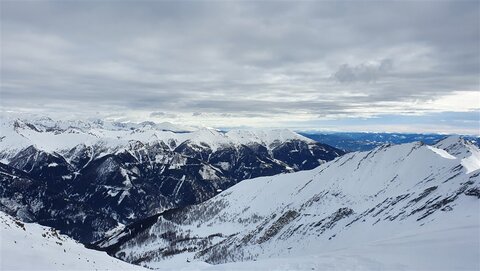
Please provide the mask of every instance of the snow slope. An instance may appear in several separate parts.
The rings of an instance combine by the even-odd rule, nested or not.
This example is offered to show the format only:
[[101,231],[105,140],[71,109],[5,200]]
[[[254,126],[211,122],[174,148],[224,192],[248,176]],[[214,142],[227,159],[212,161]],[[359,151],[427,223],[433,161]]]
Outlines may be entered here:
[[219,270],[243,270],[247,271],[284,270],[310,270],[363,270],[368,271],[377,270],[381,271],[386,270],[477,270],[480,266],[478,258],[478,240],[473,239],[471,233],[478,228],[460,226],[436,231],[417,232],[410,234],[397,235],[388,239],[374,241],[369,243],[331,250],[326,249],[318,253],[307,253],[302,256],[286,256],[279,258],[263,258],[255,261],[237,262],[215,265],[208,264],[204,262],[192,261],[188,263],[184,260],[174,259],[168,259],[155,266],[155,270],[204,270],[208,271]]
[[[449,138],[433,147],[418,142],[391,146],[385,145],[368,152],[350,153],[324,164],[313,170],[243,181],[204,203],[161,215],[153,225],[125,240],[117,238],[122,232],[101,244],[107,251],[125,260],[160,269],[175,266],[179,268],[261,270],[307,269],[422,270],[478,270],[480,266],[480,170],[472,170],[464,165],[464,159],[470,159],[479,149],[458,138]],[[220,265],[209,266],[203,262]]]
[[126,263],[114,258],[110,257],[106,253],[88,249],[81,244],[66,236],[58,234],[58,232],[51,228],[41,226],[37,224],[23,223],[0,211],[0,230],[1,235],[0,266],[0,270],[110,270],[145,270],[144,268]]

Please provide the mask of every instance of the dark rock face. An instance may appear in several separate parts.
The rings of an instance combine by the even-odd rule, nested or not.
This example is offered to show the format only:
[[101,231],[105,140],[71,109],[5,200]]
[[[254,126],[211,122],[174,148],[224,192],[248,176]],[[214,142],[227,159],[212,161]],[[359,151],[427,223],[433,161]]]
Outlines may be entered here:
[[293,140],[291,141],[285,142],[274,148],[272,152],[274,158],[284,162],[294,169],[296,170],[307,169],[312,169],[316,167],[320,164],[319,160],[328,161],[333,160],[333,158],[343,154],[344,153],[327,145],[322,144],[318,143],[314,144],[307,144],[306,142],[298,140]]
[[270,156],[266,147],[256,144],[252,146],[241,146],[237,148],[230,148],[213,153],[207,161],[221,170],[223,174],[230,176],[237,180],[249,179],[261,176],[268,176],[284,172],[288,170],[285,164],[280,163],[276,161]]
[[474,187],[476,188],[472,188],[466,191],[465,190],[465,195],[472,196],[476,197],[480,199],[480,188],[478,187]]
[[0,180],[1,184],[0,189],[0,210],[1,210],[28,222],[33,220],[34,218],[33,214],[43,208],[44,204],[42,198],[46,195],[45,190],[46,186],[42,184],[42,182],[34,179],[27,173],[2,163],[0,163]]
[[292,140],[282,143],[270,150],[261,144],[241,145],[230,145],[215,149],[203,143],[195,144],[187,140],[173,149],[162,142],[146,144],[136,141],[130,142],[129,146],[120,150],[109,150],[101,146],[88,146],[81,144],[62,154],[45,152],[31,146],[21,151],[11,159],[9,165],[1,164],[0,168],[1,180],[0,187],[1,209],[25,220],[33,221],[56,228],[82,242],[91,243],[104,237],[106,232],[121,224],[129,224],[172,208],[181,207],[205,201],[225,189],[245,179],[314,168],[324,162],[340,156],[343,152],[330,146],[298,140]]
[[48,153],[43,151],[37,150],[33,145],[23,150],[13,157],[9,165],[15,168],[23,170],[29,173],[31,176],[40,180],[50,181],[52,180],[61,179],[61,176],[68,175],[73,169],[64,158],[60,155],[56,153]]

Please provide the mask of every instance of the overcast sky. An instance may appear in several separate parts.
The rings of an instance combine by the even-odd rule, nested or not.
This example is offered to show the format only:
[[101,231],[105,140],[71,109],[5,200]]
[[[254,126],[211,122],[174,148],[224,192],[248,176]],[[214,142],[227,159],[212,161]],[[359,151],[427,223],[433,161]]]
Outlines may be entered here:
[[440,132],[479,134],[480,110],[480,1],[411,1],[407,2],[345,1],[341,2],[311,1],[294,2],[262,1],[234,2],[214,1],[11,1],[1,0],[1,111],[35,112],[56,117],[104,117],[121,120],[148,120],[222,127],[242,126],[251,127],[285,127],[307,129]]

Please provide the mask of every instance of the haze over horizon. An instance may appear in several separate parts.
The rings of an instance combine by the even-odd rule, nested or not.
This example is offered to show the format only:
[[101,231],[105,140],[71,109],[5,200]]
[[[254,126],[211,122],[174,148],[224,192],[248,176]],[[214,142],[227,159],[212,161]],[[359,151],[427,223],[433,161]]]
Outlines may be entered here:
[[480,134],[480,1],[405,2],[270,2],[124,1],[120,2],[104,1],[0,1],[1,27],[0,104],[2,112],[25,112],[60,118],[103,118],[121,121],[164,121],[189,125],[202,125],[220,128],[245,127],[282,127],[301,130],[417,132]]

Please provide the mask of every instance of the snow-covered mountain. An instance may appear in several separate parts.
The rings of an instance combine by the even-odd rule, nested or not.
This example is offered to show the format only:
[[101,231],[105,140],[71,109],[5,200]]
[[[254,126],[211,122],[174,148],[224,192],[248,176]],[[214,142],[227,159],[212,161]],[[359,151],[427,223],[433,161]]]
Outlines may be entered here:
[[26,221],[33,221],[56,228],[78,240],[88,243],[101,239],[107,232],[163,211],[204,201],[233,185],[245,179],[311,169],[344,153],[340,150],[313,141],[288,130],[242,130],[223,132],[207,128],[196,128],[146,122],[137,124],[100,121],[57,121],[47,118],[20,119],[16,118],[4,118],[1,123],[0,152],[0,209]]
[[270,150],[284,142],[292,140],[300,140],[307,143],[316,143],[314,141],[291,131],[287,129],[257,130],[234,130],[227,132],[222,132],[215,129],[202,127],[198,128],[172,124],[166,122],[157,124],[153,122],[132,123],[128,122],[112,122],[100,120],[83,121],[53,120],[47,117],[33,117],[28,119],[14,118],[7,115],[0,120],[0,130],[3,134],[0,138],[0,147],[2,158],[8,160],[21,150],[33,145],[37,149],[47,152],[54,152],[63,153],[68,151],[82,143],[87,146],[101,146],[110,151],[124,149],[133,141],[138,141],[147,144],[158,142],[163,142],[172,150],[182,143],[187,143],[191,145],[205,145],[214,150],[222,147],[258,144],[265,146]]
[[[367,270],[478,270],[480,266],[480,172],[479,151],[476,146],[458,137],[451,137],[431,146],[419,142],[399,145],[386,145],[367,152],[350,153],[323,164],[313,170],[247,180],[236,185],[203,203],[165,212],[128,226],[100,242],[97,246],[126,261],[155,268],[174,268],[241,269],[245,270],[286,269],[351,269],[355,266]],[[201,263],[221,264],[213,267]],[[242,265],[237,262],[248,261]]]
[[3,270],[148,270],[138,266],[132,265],[111,257],[105,253],[85,248],[83,245],[64,235],[59,234],[57,230],[32,223],[24,223],[0,211],[0,269]]

